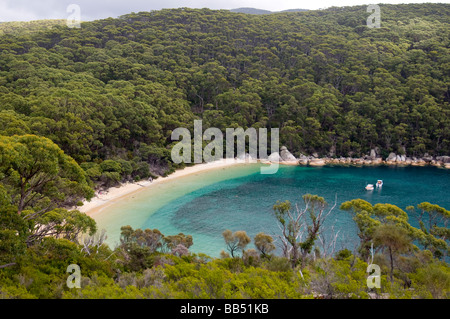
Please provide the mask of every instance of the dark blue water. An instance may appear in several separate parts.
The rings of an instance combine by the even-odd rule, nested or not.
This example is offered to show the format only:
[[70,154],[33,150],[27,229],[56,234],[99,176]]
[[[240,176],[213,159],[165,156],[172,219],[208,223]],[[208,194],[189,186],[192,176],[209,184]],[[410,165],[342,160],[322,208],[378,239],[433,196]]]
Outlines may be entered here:
[[[385,166],[373,167],[312,167],[280,166],[278,173],[273,175],[262,175],[258,173],[243,177],[223,181],[192,192],[169,203],[150,216],[142,228],[156,228],[168,236],[180,232],[194,236],[194,245],[190,251],[206,253],[211,256],[217,256],[226,248],[221,234],[226,228],[233,231],[245,230],[252,239],[258,232],[265,232],[275,237],[280,233],[273,212],[273,206],[278,200],[283,201],[288,200],[303,207],[302,195],[310,193],[324,197],[331,207],[336,201],[337,205],[323,226],[329,231],[333,225],[335,230],[340,232],[337,249],[347,248],[352,249],[358,244],[357,228],[349,213],[339,210],[340,203],[350,200],[360,198],[372,203],[388,203],[396,205],[405,210],[406,206],[415,205],[427,201],[450,210],[450,198],[448,194],[450,187],[450,174],[449,170],[427,167],[389,167]],[[385,182],[381,190],[366,191],[365,186],[370,183],[374,185],[379,178]],[[415,216],[410,216],[411,225],[419,226]]]

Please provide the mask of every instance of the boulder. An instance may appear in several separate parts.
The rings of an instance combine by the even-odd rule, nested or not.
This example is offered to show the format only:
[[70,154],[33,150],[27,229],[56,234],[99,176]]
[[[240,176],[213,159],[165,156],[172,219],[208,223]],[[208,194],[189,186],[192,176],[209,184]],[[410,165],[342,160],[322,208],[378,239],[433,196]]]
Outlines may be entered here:
[[435,158],[437,159],[435,160],[441,161],[443,163],[450,163],[450,156],[440,156]]
[[421,160],[427,162],[425,163],[429,163],[432,162],[433,158],[432,156],[424,156]]
[[317,152],[315,152],[311,155],[315,158],[318,158],[319,156]]
[[304,158],[302,158],[297,162],[301,165],[308,165],[308,159]]
[[291,154],[285,146],[284,145],[281,149],[280,154],[281,159],[284,161],[295,161],[297,160],[294,155]]
[[396,161],[397,157],[398,156],[394,153],[390,153],[386,160],[387,161]]
[[374,149],[378,157],[379,153],[380,155],[380,151],[379,147],[375,147]]
[[414,166],[425,166],[426,164],[426,162],[421,159],[419,159],[417,160],[412,162],[411,165]]
[[382,164],[382,158],[377,158],[372,161],[374,165],[375,164]]
[[430,163],[433,159],[434,158],[427,153],[425,153],[423,157],[420,159],[422,160],[426,162],[426,163]]
[[329,155],[330,157],[334,157],[336,154],[336,146],[334,145],[330,148]]
[[369,158],[372,160],[376,159],[377,155],[377,154],[375,150],[376,149],[372,149],[370,152],[370,154]]
[[269,161],[272,162],[281,162],[282,160],[278,152],[275,152],[271,154],[268,158]]
[[333,163],[338,164],[340,163],[340,160],[338,159],[333,159]]
[[348,157],[344,159],[344,163],[349,164],[351,163],[352,159],[349,157]]
[[432,160],[431,163],[431,165],[438,167],[439,167],[443,166],[443,162],[441,161]]
[[320,159],[313,159],[309,161],[309,165],[312,166],[324,166],[326,164],[325,161],[326,160]]

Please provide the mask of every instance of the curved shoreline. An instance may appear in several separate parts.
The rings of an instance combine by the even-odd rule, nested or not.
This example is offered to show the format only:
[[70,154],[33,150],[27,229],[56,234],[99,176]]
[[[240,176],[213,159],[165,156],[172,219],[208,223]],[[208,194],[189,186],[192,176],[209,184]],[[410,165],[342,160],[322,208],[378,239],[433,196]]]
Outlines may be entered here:
[[[271,164],[271,162],[264,160],[225,159],[213,162],[198,164],[193,166],[185,167],[184,169],[178,170],[166,177],[160,177],[152,181],[142,181],[131,183],[126,183],[119,186],[110,188],[103,194],[96,193],[95,197],[89,201],[83,200],[83,206],[76,208],[80,211],[91,217],[95,215],[116,202],[133,195],[147,188],[181,177],[191,175],[197,173],[231,166],[239,164],[258,163],[267,164]],[[359,158],[346,158],[342,159],[320,158],[302,159],[294,161],[280,161],[279,165],[302,166],[318,167],[325,166],[354,166],[358,167],[365,166],[380,166],[382,165],[394,167],[401,167],[418,166],[422,167],[431,166],[442,168],[450,169],[450,164],[438,165],[430,163],[422,162],[417,163],[385,161],[381,159],[373,160],[366,160]]]
[[91,217],[100,212],[107,207],[115,203],[119,200],[121,200],[137,193],[143,190],[168,181],[181,177],[190,175],[201,172],[227,167],[239,164],[256,163],[258,161],[250,161],[234,159],[222,159],[222,160],[206,163],[198,164],[193,166],[185,167],[184,169],[178,170],[166,177],[160,177],[152,181],[142,181],[131,183],[126,183],[119,186],[110,188],[104,193],[96,193],[94,198],[89,201],[85,200],[83,202],[83,206],[76,208],[80,211]]

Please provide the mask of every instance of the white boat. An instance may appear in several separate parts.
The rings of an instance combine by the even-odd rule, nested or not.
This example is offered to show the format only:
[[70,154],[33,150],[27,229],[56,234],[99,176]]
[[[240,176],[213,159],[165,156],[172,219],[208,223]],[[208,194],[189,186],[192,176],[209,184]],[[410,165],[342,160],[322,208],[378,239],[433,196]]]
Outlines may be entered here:
[[377,189],[378,187],[382,187],[383,185],[383,181],[382,180],[378,180],[376,184]]
[[369,184],[364,188],[367,190],[374,190],[374,185],[373,184]]

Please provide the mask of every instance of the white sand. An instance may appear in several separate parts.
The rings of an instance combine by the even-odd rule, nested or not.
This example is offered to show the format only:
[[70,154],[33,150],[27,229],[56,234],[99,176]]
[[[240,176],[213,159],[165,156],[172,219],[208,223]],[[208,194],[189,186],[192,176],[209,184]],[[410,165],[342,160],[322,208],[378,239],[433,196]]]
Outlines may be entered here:
[[[96,196],[89,201],[83,201],[84,205],[78,208],[78,210],[85,213],[90,216],[91,216],[113,203],[117,200],[135,193],[147,187],[152,187],[157,184],[184,176],[208,170],[239,164],[249,163],[249,161],[232,159],[223,159],[221,160],[209,163],[199,164],[179,170],[166,177],[160,177],[152,181],[142,181],[134,183],[127,183],[117,187],[111,188],[101,194],[96,193]],[[250,161],[252,163],[256,163],[256,161]]]

